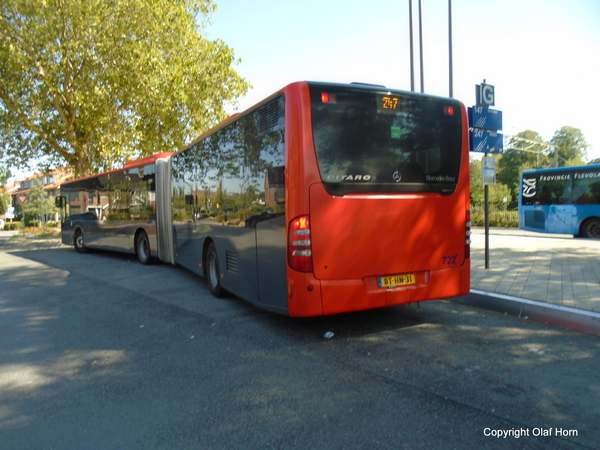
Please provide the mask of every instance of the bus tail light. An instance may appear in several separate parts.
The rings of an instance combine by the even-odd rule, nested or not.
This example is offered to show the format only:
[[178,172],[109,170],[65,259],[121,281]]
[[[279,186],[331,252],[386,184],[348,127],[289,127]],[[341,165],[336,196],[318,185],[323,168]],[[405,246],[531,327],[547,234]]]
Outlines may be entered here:
[[470,210],[467,210],[466,215],[466,222],[465,249],[465,259],[470,259],[470,250],[471,238],[470,240],[471,232],[471,217]]
[[292,220],[289,227],[288,236],[288,259],[290,267],[295,270],[303,272],[313,272],[311,237],[309,215],[304,216],[300,216]]
[[333,104],[337,103],[336,100],[336,94],[332,93],[323,92],[322,91],[321,96],[322,103],[331,103]]

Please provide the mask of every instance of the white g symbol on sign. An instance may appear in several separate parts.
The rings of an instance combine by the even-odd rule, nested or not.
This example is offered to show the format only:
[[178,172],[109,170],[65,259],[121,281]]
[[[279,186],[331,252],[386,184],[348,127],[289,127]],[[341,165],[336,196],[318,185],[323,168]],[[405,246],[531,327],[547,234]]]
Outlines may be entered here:
[[493,106],[495,102],[495,99],[494,86],[485,84],[481,84],[481,100],[483,104],[489,106]]

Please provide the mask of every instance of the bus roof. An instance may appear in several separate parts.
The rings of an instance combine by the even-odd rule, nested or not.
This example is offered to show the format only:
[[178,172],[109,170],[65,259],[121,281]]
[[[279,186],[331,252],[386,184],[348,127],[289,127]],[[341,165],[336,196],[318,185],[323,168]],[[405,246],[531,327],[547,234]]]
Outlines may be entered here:
[[412,91],[408,91],[400,89],[389,88],[383,85],[370,84],[361,82],[343,83],[311,81],[306,80],[304,81],[297,81],[289,84],[274,92],[257,103],[249,107],[243,111],[237,112],[231,115],[213,127],[200,134],[199,136],[189,143],[178,149],[176,153],[180,152],[187,149],[206,137],[212,134],[224,126],[238,118],[249,113],[254,110],[259,108],[283,93],[290,87],[297,84],[314,85],[337,87],[343,87],[351,89],[359,89],[371,91],[374,90],[382,90],[424,97],[444,99],[448,99],[448,97],[439,96]]
[[128,161],[120,168],[96,174],[94,174],[78,178],[61,184],[61,186],[65,185],[82,180],[93,178],[101,175],[118,172],[120,171],[143,166],[155,162],[160,159],[167,158],[173,155],[173,152],[164,152],[158,154],[140,158],[130,161]]
[[126,162],[121,169],[127,169],[145,165],[156,161],[160,159],[166,158],[171,156],[174,152],[165,152],[158,154],[149,156]]
[[523,170],[521,174],[532,173],[552,172],[561,171],[571,171],[589,169],[596,170],[600,170],[600,164],[588,164],[590,165],[574,166],[568,166],[548,168],[531,169]]

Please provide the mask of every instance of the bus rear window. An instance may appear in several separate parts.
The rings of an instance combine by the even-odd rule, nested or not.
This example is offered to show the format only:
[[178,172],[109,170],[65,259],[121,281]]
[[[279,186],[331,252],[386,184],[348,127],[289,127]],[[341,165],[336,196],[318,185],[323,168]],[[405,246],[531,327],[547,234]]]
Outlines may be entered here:
[[336,86],[314,84],[310,86],[314,140],[321,177],[327,191],[333,195],[343,195],[351,193],[395,193],[434,192],[448,195],[454,192],[458,179],[461,159],[462,129],[460,102],[450,99],[425,97],[419,94],[403,92],[391,92],[381,88],[343,88]]

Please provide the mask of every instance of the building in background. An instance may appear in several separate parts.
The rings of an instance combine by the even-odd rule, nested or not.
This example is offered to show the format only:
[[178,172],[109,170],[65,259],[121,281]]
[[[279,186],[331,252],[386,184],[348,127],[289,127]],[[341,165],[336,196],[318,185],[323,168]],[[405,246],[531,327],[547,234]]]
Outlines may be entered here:
[[[39,173],[29,177],[21,181],[16,181],[11,185],[4,188],[0,188],[0,194],[5,193],[9,196],[9,207],[5,214],[0,214],[0,218],[4,219],[7,222],[13,221],[22,209],[22,205],[27,201],[32,188],[39,182],[47,193],[50,198],[58,196],[58,190],[61,184],[73,178],[73,173],[71,169],[65,167],[46,173]],[[44,223],[50,220],[59,221],[58,213],[53,214],[40,218]]]

